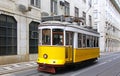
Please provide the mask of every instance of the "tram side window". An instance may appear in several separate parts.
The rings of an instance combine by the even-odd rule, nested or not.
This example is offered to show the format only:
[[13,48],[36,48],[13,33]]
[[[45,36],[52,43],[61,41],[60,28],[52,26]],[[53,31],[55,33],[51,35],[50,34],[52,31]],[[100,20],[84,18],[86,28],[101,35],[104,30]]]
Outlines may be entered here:
[[42,45],[50,45],[50,44],[51,40],[50,42],[51,38],[51,33],[50,29],[43,29],[42,32]]
[[82,46],[82,34],[79,33],[78,36],[78,48],[81,48]]
[[82,37],[83,37],[83,43],[82,47],[86,47],[87,46],[86,39],[86,35],[84,33]]
[[87,43],[87,47],[90,47],[90,36],[88,34],[86,37],[87,41],[86,39]]
[[94,37],[94,47],[96,47],[96,37]]
[[66,33],[66,45],[72,45],[73,41],[73,33],[68,31]]
[[99,38],[97,36],[96,41],[96,47],[99,47]]
[[96,47],[99,47],[99,37],[97,37]]
[[39,33],[39,43],[37,44],[42,45],[42,35],[41,28],[38,33]]
[[98,46],[99,40],[99,38],[98,37],[94,37],[94,47],[98,47],[99,45]]
[[94,37],[94,36],[87,35],[87,47],[95,47],[96,45],[96,41]]
[[94,47],[94,36],[91,36],[91,47]]
[[92,44],[92,36],[89,36],[89,47],[93,47]]

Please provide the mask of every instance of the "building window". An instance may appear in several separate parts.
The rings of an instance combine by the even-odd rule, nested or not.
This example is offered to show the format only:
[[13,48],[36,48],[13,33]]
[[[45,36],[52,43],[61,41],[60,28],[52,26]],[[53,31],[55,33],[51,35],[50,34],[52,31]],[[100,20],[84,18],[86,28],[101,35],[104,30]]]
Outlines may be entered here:
[[87,13],[83,12],[84,24],[86,24],[86,14]]
[[90,14],[89,17],[89,25],[92,26],[92,18]]
[[94,4],[97,4],[98,2],[98,0],[94,0]]
[[54,15],[54,14],[57,15],[57,0],[51,0],[51,14]]
[[36,7],[40,8],[40,0],[31,0],[31,5],[32,5]]
[[98,17],[98,11],[96,10],[94,10],[94,19],[97,19]]
[[0,56],[9,55],[16,55],[17,53],[17,23],[15,19],[14,18],[14,17],[6,15],[1,14],[0,17]]
[[86,3],[86,0],[84,0],[82,1]]
[[98,26],[98,22],[94,22],[94,26]]
[[39,23],[38,22],[34,22],[32,21],[29,26],[29,52],[30,54],[37,53],[38,47],[38,27]]
[[76,6],[75,9],[75,17],[79,17],[79,10]]
[[70,15],[70,5],[66,0],[65,2],[65,15],[68,16]]
[[92,0],[89,0],[88,3],[89,7],[92,7]]

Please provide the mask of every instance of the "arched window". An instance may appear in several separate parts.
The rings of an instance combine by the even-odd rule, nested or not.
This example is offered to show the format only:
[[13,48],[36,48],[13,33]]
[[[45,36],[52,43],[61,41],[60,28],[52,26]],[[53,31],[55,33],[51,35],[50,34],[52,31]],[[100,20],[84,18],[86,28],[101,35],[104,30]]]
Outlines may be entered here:
[[37,53],[38,47],[38,27],[39,23],[37,22],[32,21],[29,25],[29,53],[32,54]]
[[1,14],[0,17],[0,56],[7,55],[16,55],[17,53],[17,23],[15,19],[14,18],[14,17],[6,15]]

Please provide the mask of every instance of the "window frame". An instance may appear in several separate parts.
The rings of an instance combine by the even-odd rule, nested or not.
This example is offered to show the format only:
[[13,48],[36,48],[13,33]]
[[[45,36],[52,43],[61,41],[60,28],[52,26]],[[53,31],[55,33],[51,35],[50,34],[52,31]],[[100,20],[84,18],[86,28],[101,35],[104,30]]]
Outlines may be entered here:
[[84,24],[86,24],[86,12],[83,11],[83,12]]
[[66,12],[64,14],[67,16],[71,15],[70,14],[70,3],[66,1],[65,2],[64,11]]
[[13,16],[12,16],[1,14],[0,17],[0,29],[3,29],[1,30],[0,31],[0,56],[13,55],[17,55],[17,22]]
[[94,19],[98,19],[98,10],[94,10]]
[[[66,34],[66,44],[65,45],[71,45],[72,46],[73,45],[73,32],[70,31],[66,31],[65,35]],[[67,35],[69,35],[67,36]],[[67,37],[69,37],[67,38]],[[68,42],[67,42],[68,41]]]
[[[38,39],[39,41],[38,36],[38,25],[41,23],[33,21],[29,24],[29,52],[30,54],[34,54],[38,53],[38,47],[37,49],[38,45]],[[35,31],[36,33],[37,34],[34,33]]]
[[[83,40],[82,33],[78,33],[78,48],[82,48],[83,46]],[[81,35],[81,36],[80,37],[80,35]]]
[[[30,4],[33,6],[38,7],[36,8],[41,8],[41,0],[30,0]],[[32,3],[32,1],[33,1],[33,2]]]
[[88,0],[88,4],[91,9],[92,6],[92,0]]
[[51,0],[51,14],[53,15],[57,15],[58,11],[58,4],[57,0]]
[[87,41],[86,36],[88,35],[84,34],[82,36],[83,40],[82,45],[83,48],[87,47],[87,42],[86,39]]
[[[51,45],[51,29],[50,28],[44,28],[44,29],[42,29],[42,45]],[[49,37],[49,40],[43,40],[46,39],[46,36],[48,36]],[[43,32],[45,30],[48,33],[48,35],[45,35],[46,33]],[[46,41],[47,43],[45,43]],[[43,33],[44,33],[44,34]],[[44,35],[45,35],[45,36]],[[48,41],[48,42],[47,42]]]
[[[52,30],[52,45],[59,45],[63,46],[64,44],[64,31],[65,30],[61,29],[56,28],[58,29],[55,28],[53,29]],[[54,39],[57,39],[53,37],[56,35],[58,35],[57,40]],[[62,37],[63,38],[60,38],[60,34]],[[54,31],[55,30],[57,31]],[[54,43],[54,41],[55,41],[55,42]],[[57,42],[56,43],[56,41],[57,41]],[[57,44],[54,44],[55,43]]]
[[75,17],[79,17],[79,8],[75,7]]
[[89,26],[93,27],[92,26],[92,17],[93,16],[89,15]]

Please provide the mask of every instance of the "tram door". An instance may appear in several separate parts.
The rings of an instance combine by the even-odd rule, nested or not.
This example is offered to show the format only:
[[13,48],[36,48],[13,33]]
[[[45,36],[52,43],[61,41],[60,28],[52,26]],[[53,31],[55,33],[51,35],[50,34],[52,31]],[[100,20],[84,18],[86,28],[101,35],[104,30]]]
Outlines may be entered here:
[[63,30],[61,29],[53,29],[53,45],[63,45],[64,41],[63,34]]
[[66,57],[67,61],[72,62],[73,62],[73,50],[74,50],[73,46],[73,42],[74,38],[73,40],[74,34],[75,33],[68,31],[66,31],[66,44],[67,48],[66,53]]

